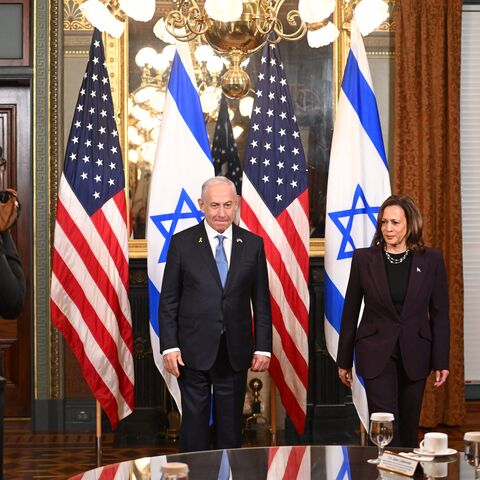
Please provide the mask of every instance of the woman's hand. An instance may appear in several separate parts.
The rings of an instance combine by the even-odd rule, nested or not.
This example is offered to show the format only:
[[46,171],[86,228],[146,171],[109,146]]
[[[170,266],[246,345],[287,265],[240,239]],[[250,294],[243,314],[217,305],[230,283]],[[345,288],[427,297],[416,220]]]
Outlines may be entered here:
[[339,367],[338,370],[339,377],[343,384],[350,388],[351,388],[352,382],[352,369],[344,369]]
[[439,387],[445,383],[449,374],[449,370],[435,370],[435,380],[434,387]]

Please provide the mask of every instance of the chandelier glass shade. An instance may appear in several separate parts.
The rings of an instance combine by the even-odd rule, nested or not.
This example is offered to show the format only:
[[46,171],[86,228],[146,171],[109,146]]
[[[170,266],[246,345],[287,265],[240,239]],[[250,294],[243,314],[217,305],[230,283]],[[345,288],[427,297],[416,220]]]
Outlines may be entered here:
[[[154,32],[157,37],[168,43],[179,41],[192,41],[200,37],[204,39],[218,55],[224,59],[228,67],[221,80],[223,92],[229,98],[238,99],[246,95],[250,87],[249,75],[243,70],[243,62],[251,55],[261,49],[266,42],[277,43],[283,40],[296,41],[306,36],[309,46],[315,48],[322,47],[335,41],[339,34],[339,28],[330,20],[338,0],[299,0],[297,9],[290,9],[292,0],[206,0],[202,5],[195,0],[177,0],[175,9],[171,10],[165,18],[160,18],[154,26]],[[104,31],[117,38],[123,34],[126,17],[141,21],[148,21],[153,17],[155,10],[155,0],[87,0],[79,6],[87,20],[100,30]],[[388,4],[383,0],[342,0],[353,8],[353,15],[362,34],[366,35],[376,28],[388,18]]]
[[[183,0],[178,3],[177,9],[171,11],[164,20],[165,30],[172,36],[181,41],[189,41],[201,35],[217,53],[227,60],[229,66],[221,81],[223,92],[227,97],[235,99],[241,98],[249,91],[250,85],[249,75],[242,69],[242,62],[263,47],[266,42],[277,43],[282,40],[297,40],[307,35],[307,40],[310,46],[315,48],[330,44],[339,36],[339,30],[329,19],[336,7],[336,0],[298,0],[298,10],[281,11],[287,0],[207,0],[203,8],[194,0]],[[368,25],[363,31],[371,30],[381,24],[388,17],[388,5],[382,0],[346,0],[355,3],[357,9],[363,4],[358,20]]]

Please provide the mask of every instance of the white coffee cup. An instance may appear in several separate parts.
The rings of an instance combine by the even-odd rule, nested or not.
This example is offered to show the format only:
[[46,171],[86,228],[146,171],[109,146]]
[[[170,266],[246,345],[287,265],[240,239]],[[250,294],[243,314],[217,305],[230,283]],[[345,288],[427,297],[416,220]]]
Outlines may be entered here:
[[448,448],[448,435],[444,433],[436,432],[429,432],[425,434],[424,439],[420,443],[420,448],[426,452],[437,453],[445,452]]

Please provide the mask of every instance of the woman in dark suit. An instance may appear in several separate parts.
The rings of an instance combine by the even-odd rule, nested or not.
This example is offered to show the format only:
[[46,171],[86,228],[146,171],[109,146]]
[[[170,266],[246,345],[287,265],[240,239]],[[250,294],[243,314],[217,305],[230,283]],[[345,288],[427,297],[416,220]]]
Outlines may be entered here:
[[[395,414],[394,439],[391,445],[410,447],[418,446],[418,426],[426,378],[433,369],[435,373],[435,388],[444,385],[449,373],[449,316],[448,293],[444,262],[440,251],[424,246],[422,239],[423,222],[418,209],[410,197],[401,195],[392,195],[384,202],[379,211],[375,236],[371,248],[356,249],[353,255],[350,274],[343,311],[337,358],[339,377],[344,384],[351,387],[354,350],[357,373],[363,377],[370,412],[389,412]],[[361,322],[357,325],[362,302],[364,306]]]

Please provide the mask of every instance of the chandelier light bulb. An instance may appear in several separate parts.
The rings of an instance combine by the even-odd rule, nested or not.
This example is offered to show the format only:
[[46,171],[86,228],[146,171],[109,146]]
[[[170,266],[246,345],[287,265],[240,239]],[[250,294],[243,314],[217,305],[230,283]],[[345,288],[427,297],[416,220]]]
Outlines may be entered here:
[[152,108],[156,110],[157,112],[162,113],[164,109],[165,101],[166,97],[165,92],[161,91],[162,90],[157,90],[152,96],[150,100],[150,104]]
[[130,125],[127,130],[128,132],[128,136],[129,138],[138,135],[138,133],[137,129],[134,125]]
[[233,130],[233,135],[235,140],[242,134],[244,130],[242,126],[237,125],[235,126],[234,126],[232,130]]
[[214,54],[207,62],[206,67],[209,73],[213,75],[218,74],[223,70],[224,66],[223,62],[221,58],[215,55]]
[[329,17],[335,10],[336,0],[299,0],[298,9],[300,16],[302,20],[308,23],[317,23]]
[[130,17],[135,20],[145,22],[150,21],[153,17],[155,10],[156,5],[155,0],[119,0],[119,4],[121,9]]
[[154,27],[153,28],[153,32],[157,38],[168,44],[174,44],[177,42],[176,41],[175,37],[170,34],[167,30],[165,24],[165,20],[162,16],[156,23]]
[[307,39],[308,45],[312,48],[318,48],[329,44],[335,41],[339,35],[339,31],[335,24],[328,22],[327,25],[319,29],[308,30],[307,35]]
[[142,144],[144,140],[144,138],[139,134],[137,130],[136,129],[137,133],[133,132],[133,133],[128,135],[128,137],[129,143],[130,143],[135,146],[138,146]]
[[139,156],[136,150],[132,149],[130,149],[128,153],[128,158],[129,162],[133,163],[137,163]]
[[158,53],[155,57],[153,61],[152,66],[158,73],[162,73],[168,69],[170,65],[169,61],[163,53]]
[[160,120],[158,117],[152,118],[154,117],[149,116],[139,122],[141,127],[142,128],[147,132],[151,131],[154,128],[160,125]]
[[148,101],[155,92],[156,88],[150,85],[141,88],[135,93],[134,98],[135,102],[138,104],[144,103]]
[[85,0],[79,7],[83,14],[90,23],[99,30],[107,33],[115,38],[120,38],[124,31],[125,27],[124,23],[113,16],[105,5],[98,0]]
[[356,21],[359,29],[362,36],[366,36],[381,25],[388,17],[388,5],[382,0],[361,0],[354,10],[354,18]]
[[249,96],[244,96],[246,97],[241,98],[239,102],[239,108],[240,114],[244,117],[250,117],[253,109],[254,100],[253,97]]
[[131,111],[131,115],[134,117],[139,121],[143,120],[149,117],[149,113],[143,108],[139,105],[136,105]]
[[157,55],[157,51],[151,47],[142,47],[138,52],[135,57],[135,62],[139,67],[143,67],[147,65],[152,65],[155,61]]
[[163,48],[162,53],[169,62],[173,62],[173,60],[175,56],[176,50],[176,46],[174,45],[167,45],[167,46]]
[[213,50],[209,45],[205,44],[201,44],[196,48],[195,53],[195,57],[198,62],[207,62],[214,54]]
[[243,4],[242,0],[206,0],[204,5],[205,11],[210,18],[222,22],[231,22],[235,21],[239,19],[243,11]]
[[204,113],[209,114],[213,113],[218,106],[219,106],[219,102],[221,93],[221,89],[210,86],[205,89],[205,90],[200,96],[201,106],[202,104],[202,109]]

